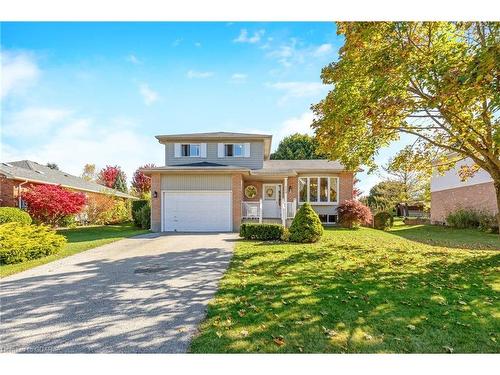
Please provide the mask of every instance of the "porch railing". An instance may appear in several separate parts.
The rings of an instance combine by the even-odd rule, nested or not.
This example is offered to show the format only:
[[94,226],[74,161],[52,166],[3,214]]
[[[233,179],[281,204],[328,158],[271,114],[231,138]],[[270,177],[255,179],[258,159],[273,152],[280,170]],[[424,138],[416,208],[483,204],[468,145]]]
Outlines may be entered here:
[[262,199],[261,199],[257,202],[242,202],[242,218],[251,219],[258,219],[261,223],[262,219]]
[[293,202],[287,202],[286,205],[286,215],[287,219],[290,218],[294,218],[296,213],[296,207],[297,207],[296,203],[296,199],[294,199]]

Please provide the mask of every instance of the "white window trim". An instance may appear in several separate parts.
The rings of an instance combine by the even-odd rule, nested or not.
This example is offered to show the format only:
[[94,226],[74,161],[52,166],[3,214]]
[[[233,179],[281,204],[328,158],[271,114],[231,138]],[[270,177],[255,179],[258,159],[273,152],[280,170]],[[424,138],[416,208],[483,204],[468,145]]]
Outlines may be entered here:
[[[229,158],[242,158],[249,157],[250,155],[250,144],[248,143],[223,143],[218,145],[223,145],[221,146],[223,147],[219,148],[218,157]],[[226,145],[232,145],[233,147],[233,155],[231,156],[226,155]],[[235,146],[237,145],[241,145],[242,147],[242,154],[240,155],[235,155]],[[220,155],[220,151],[222,151],[222,156]]]
[[[309,177],[303,176],[305,177],[298,177],[298,181],[297,186],[299,187],[297,193],[297,201],[302,204],[305,203],[310,203],[314,205],[335,205],[339,204],[339,177],[333,176],[307,176]],[[320,201],[320,178],[327,178],[328,183],[327,184],[327,201]],[[316,179],[318,188],[317,187],[318,192],[316,201],[310,201],[310,179]],[[300,179],[306,179],[307,195],[307,201],[300,200]],[[336,192],[337,192],[335,201],[330,201],[330,190],[332,178],[336,180]]]

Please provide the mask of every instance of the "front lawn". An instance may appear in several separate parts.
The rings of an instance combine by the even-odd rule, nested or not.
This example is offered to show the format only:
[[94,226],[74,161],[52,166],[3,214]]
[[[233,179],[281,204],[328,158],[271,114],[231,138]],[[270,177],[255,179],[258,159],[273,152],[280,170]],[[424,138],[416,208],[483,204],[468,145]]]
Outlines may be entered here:
[[59,253],[42,258],[36,259],[21,263],[2,265],[0,267],[0,277],[4,277],[16,273],[59,259],[96,247],[116,241],[121,239],[149,232],[146,230],[139,229],[130,223],[116,225],[98,226],[81,227],[73,229],[67,229],[59,230],[58,233],[64,235],[67,239],[67,243]]
[[456,231],[430,226],[398,226],[389,233],[366,228],[354,231],[336,228],[326,229],[322,240],[316,244],[265,243],[253,241],[242,241],[238,243],[229,269],[221,282],[218,294],[209,306],[207,318],[201,325],[199,334],[192,342],[191,351],[198,353],[254,352],[363,353],[401,353],[500,352],[500,306],[499,301],[500,281],[500,241],[498,236],[474,231]]

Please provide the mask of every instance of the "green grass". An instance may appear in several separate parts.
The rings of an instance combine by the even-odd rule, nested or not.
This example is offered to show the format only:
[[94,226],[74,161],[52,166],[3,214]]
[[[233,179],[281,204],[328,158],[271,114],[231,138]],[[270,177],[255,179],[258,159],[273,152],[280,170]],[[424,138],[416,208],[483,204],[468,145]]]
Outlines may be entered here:
[[4,277],[13,274],[44,264],[87,250],[125,238],[140,234],[147,233],[147,230],[139,229],[129,222],[125,224],[101,226],[80,227],[73,229],[67,229],[59,230],[58,233],[66,237],[68,242],[59,253],[42,258],[20,263],[4,265],[0,265],[0,277]]
[[324,353],[393,353],[500,352],[500,306],[499,302],[500,280],[500,241],[498,236],[474,231],[457,231],[431,226],[399,226],[388,232],[365,228],[353,231],[336,228],[326,229],[322,240],[316,244],[267,243],[251,241],[238,242],[229,270],[221,281],[219,292],[209,306],[208,314],[191,346],[191,351],[198,353],[254,352],[273,353],[295,352]]

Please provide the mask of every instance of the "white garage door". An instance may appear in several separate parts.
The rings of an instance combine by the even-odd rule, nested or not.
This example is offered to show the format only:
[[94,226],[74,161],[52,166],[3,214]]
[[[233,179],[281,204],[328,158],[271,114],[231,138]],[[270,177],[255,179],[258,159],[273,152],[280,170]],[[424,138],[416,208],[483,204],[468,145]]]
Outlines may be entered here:
[[162,198],[162,231],[202,232],[219,231],[232,231],[232,211],[231,204],[232,198],[231,191],[206,191],[184,192],[164,191]]

